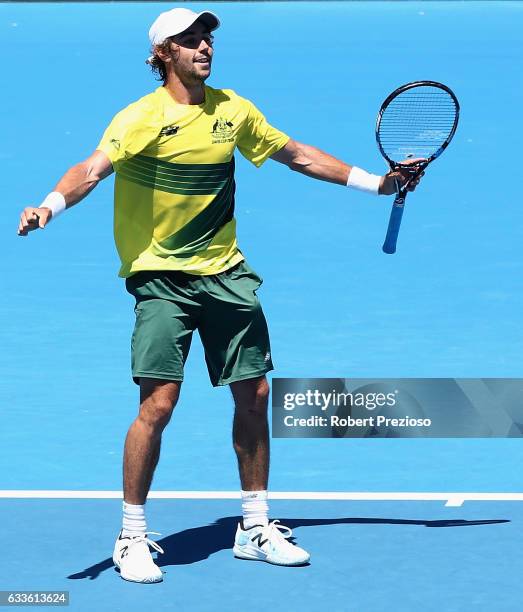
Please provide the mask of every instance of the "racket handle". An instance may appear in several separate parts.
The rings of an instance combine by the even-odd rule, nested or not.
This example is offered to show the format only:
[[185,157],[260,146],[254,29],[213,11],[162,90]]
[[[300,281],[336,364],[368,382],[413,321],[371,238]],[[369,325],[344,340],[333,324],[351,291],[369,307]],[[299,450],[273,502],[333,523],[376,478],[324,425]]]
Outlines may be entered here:
[[382,249],[385,254],[394,254],[396,251],[396,245],[404,208],[405,197],[397,196],[394,202],[391,212],[387,231],[384,243]]

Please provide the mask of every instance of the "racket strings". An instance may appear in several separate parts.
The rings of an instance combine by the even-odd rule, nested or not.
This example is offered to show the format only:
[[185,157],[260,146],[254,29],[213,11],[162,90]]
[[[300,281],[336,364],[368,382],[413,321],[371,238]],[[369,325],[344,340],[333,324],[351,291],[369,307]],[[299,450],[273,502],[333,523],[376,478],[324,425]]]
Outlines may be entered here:
[[391,100],[382,112],[378,132],[378,136],[386,156],[393,161],[400,161],[405,158],[412,157],[419,157],[428,158],[436,154],[452,134],[455,127],[457,116],[457,109],[453,96],[438,87],[423,86],[407,90],[399,94]]

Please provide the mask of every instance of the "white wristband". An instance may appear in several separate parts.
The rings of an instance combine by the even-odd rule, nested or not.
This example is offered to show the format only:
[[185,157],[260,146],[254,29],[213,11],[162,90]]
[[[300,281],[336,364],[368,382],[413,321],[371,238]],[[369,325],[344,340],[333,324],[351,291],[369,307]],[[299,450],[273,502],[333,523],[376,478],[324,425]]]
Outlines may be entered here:
[[353,166],[350,171],[346,186],[371,194],[378,195],[380,183],[382,177],[377,175],[371,174],[355,166]]
[[56,217],[65,210],[66,204],[64,196],[60,193],[55,191],[47,195],[47,196],[39,207],[40,208],[44,207],[49,208],[52,212],[52,218]]

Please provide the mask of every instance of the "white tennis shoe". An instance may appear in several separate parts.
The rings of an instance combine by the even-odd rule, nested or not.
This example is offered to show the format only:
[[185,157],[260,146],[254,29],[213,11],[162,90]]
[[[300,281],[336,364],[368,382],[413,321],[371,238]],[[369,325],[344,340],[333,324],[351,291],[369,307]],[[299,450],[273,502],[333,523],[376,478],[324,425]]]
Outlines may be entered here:
[[245,530],[242,523],[238,523],[233,551],[236,558],[265,561],[272,564],[288,566],[302,565],[308,563],[310,559],[309,553],[288,541],[292,534],[291,529],[281,524],[276,520],[271,522],[266,526],[257,525]]
[[120,574],[123,579],[130,581],[142,583],[155,583],[163,580],[163,574],[159,567],[155,564],[150,551],[149,546],[160,553],[165,552],[158,544],[147,537],[149,534],[161,535],[155,532],[147,532],[143,534],[135,536],[123,536],[121,531],[115,543],[113,558],[113,562],[120,570]]

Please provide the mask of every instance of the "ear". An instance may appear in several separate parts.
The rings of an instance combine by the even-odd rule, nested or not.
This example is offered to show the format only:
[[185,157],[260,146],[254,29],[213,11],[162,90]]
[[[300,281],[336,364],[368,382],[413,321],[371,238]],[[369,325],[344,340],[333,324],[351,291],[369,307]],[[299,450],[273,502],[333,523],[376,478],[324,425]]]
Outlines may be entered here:
[[172,61],[173,55],[177,57],[179,51],[177,45],[173,44],[174,43],[168,42],[170,43],[159,46],[154,46],[154,54],[158,56],[164,63],[168,63]]

